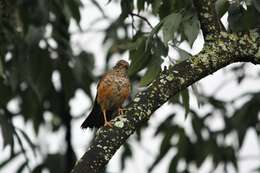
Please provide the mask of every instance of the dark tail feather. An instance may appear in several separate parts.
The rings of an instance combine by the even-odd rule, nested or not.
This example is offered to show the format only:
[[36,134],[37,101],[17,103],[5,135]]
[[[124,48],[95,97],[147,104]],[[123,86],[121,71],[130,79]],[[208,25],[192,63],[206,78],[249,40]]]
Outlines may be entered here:
[[97,127],[97,128],[101,126],[102,125],[104,120],[103,120],[101,108],[99,104],[98,104],[96,100],[95,99],[94,105],[91,112],[82,124],[81,127],[82,128],[89,128],[87,127],[92,128]]
[[[102,111],[100,106],[95,99],[94,105],[91,112],[88,116],[84,121],[81,126],[81,128],[98,128],[104,125],[104,119]],[[113,111],[107,111],[106,113],[108,121],[110,121],[112,118]]]

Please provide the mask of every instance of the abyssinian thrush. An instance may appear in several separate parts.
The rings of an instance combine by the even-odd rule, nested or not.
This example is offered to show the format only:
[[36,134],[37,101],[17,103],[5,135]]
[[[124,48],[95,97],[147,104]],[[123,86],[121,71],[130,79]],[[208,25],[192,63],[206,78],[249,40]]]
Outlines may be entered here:
[[122,114],[122,105],[125,100],[129,97],[130,91],[130,81],[127,75],[127,71],[129,66],[128,62],[124,61],[125,60],[121,60],[116,63],[116,64],[113,68],[113,69],[104,74],[101,78],[98,84],[97,89],[97,93],[95,101],[92,110],[81,126],[83,128],[91,128],[95,127],[98,128],[103,125],[105,126],[112,127],[111,123],[109,122],[112,118],[112,114],[116,111],[117,111]]

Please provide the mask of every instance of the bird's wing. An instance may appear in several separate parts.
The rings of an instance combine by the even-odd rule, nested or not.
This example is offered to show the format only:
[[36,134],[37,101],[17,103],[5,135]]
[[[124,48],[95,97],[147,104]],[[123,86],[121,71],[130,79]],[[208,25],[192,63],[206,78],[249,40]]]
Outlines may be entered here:
[[[91,111],[87,117],[84,121],[81,126],[81,128],[89,128],[87,127],[92,128],[97,127],[97,128],[103,125],[103,121],[102,116],[98,116],[102,114],[102,111],[100,105],[97,101],[97,93],[96,95],[93,106]],[[97,88],[99,87],[100,83],[100,81],[102,81],[106,75],[108,73],[106,73],[102,75],[100,80],[98,81]]]
[[100,83],[105,79],[103,78],[107,78],[105,77],[110,73],[108,72],[107,72],[103,74],[98,82],[97,87],[97,89],[100,85]]

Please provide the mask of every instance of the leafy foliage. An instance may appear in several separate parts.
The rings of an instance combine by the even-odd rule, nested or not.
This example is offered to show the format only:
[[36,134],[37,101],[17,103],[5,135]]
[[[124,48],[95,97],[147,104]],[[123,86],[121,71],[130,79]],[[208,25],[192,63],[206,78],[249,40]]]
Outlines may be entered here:
[[[94,65],[94,58],[91,53],[83,51],[78,54],[74,54],[70,45],[70,35],[68,28],[71,20],[79,22],[81,18],[80,13],[81,2],[77,0],[67,1],[53,1],[49,2],[40,0],[30,1],[18,0],[20,1],[1,1],[0,36],[1,40],[0,47],[0,77],[0,93],[1,99],[0,103],[1,121],[1,128],[4,140],[4,147],[11,146],[12,152],[14,145],[14,138],[17,138],[22,151],[25,140],[35,153],[39,149],[31,140],[23,129],[16,129],[11,120],[17,116],[22,116],[26,122],[32,122],[37,136],[40,126],[46,123],[43,116],[46,111],[51,113],[53,119],[60,119],[52,129],[57,130],[62,126],[66,126],[67,134],[71,133],[71,128],[68,124],[72,118],[68,111],[69,111],[68,101],[74,96],[75,91],[79,88],[83,89],[90,98],[90,85],[94,80],[92,73]],[[9,110],[7,106],[11,100],[19,100],[19,112],[15,113]],[[54,72],[59,73],[62,86],[61,88],[55,88],[52,78]],[[65,166],[66,161],[61,162],[61,167],[69,172],[72,167],[75,160]],[[71,155],[72,150],[68,150],[60,157],[64,160]],[[18,168],[17,172],[22,172],[28,165],[28,160]],[[47,157],[46,162],[53,164]],[[48,168],[51,172],[55,166]],[[67,145],[71,145],[71,141],[67,141]],[[15,156],[11,155],[10,160]],[[48,30],[52,31],[47,34]]]
[[228,16],[229,30],[236,32],[241,31],[245,31],[247,30],[256,28],[260,24],[260,20],[258,18],[254,19],[253,20],[254,16],[258,16],[259,14],[259,2],[255,0],[244,1],[244,0],[235,1],[235,2],[231,4],[226,0],[218,0],[216,3],[215,7],[219,17],[220,18],[227,12],[228,12]]

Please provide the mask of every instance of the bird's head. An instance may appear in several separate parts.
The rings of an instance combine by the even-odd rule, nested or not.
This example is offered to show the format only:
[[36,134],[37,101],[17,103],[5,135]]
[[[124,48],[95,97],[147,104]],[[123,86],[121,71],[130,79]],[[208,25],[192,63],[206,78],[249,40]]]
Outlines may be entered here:
[[121,61],[118,61],[116,65],[115,64],[114,69],[122,69],[127,70],[129,67],[129,63],[128,62],[124,60],[119,60]]

